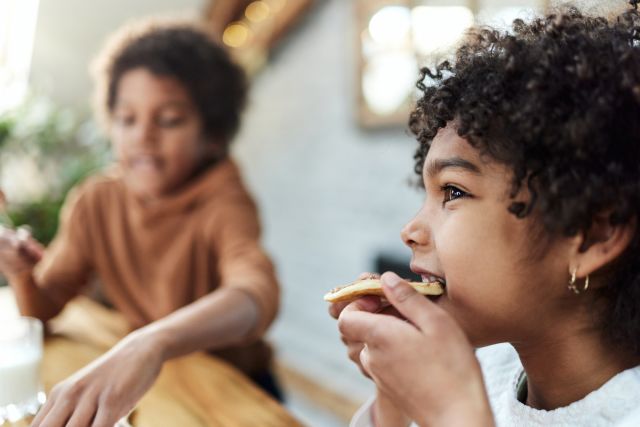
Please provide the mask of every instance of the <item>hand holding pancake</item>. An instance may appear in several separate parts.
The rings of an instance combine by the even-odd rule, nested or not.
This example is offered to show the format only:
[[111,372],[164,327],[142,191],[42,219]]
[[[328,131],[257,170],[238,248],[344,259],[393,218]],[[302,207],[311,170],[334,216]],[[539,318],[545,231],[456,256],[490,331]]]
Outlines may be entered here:
[[451,316],[412,288],[408,283],[392,273],[385,273],[382,277],[384,296],[406,321],[401,318],[363,310],[345,309],[339,315],[339,328],[345,342],[363,344],[359,357],[361,367],[375,382],[380,391],[391,398],[401,410],[420,424],[447,425],[465,425],[465,421],[473,420],[474,425],[492,425],[491,415],[478,362],[464,333]]
[[[380,297],[374,296],[363,296],[354,300],[344,300],[337,302],[333,302],[329,307],[329,314],[337,320],[342,312],[354,311],[364,311],[374,313],[379,311],[383,307]],[[349,357],[360,369],[365,376],[369,376],[367,372],[362,368],[360,361],[360,354],[363,348],[363,342],[349,340],[342,334],[341,339],[347,348],[347,352]],[[362,273],[357,280],[379,279],[380,274]]]

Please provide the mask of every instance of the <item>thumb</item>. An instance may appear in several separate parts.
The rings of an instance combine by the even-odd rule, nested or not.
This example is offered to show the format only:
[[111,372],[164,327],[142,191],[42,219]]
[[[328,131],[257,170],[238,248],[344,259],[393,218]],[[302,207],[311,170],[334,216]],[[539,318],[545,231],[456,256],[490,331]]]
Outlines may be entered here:
[[385,296],[391,304],[394,307],[408,320],[421,330],[428,322],[429,313],[437,307],[423,295],[419,293],[406,281],[402,279],[396,274],[392,272],[386,272],[381,277]]
[[20,226],[17,230],[16,234],[20,249],[28,256],[34,261],[38,261],[43,257],[44,247],[38,242],[32,238],[30,229],[28,227],[24,227]]

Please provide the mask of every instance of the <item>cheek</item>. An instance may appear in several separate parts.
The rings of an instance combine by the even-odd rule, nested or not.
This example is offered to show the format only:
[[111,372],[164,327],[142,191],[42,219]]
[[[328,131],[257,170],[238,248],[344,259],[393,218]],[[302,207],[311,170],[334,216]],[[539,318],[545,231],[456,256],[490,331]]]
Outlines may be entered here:
[[492,212],[486,208],[475,212],[459,212],[459,216],[444,223],[439,234],[435,239],[439,258],[450,285],[449,292],[452,299],[472,299],[498,298],[499,294],[504,294],[504,285],[518,277],[522,257],[523,227],[498,212]]
[[110,129],[108,135],[110,140],[111,148],[116,157],[119,158],[126,156],[131,150],[132,145],[129,141],[128,134],[127,130],[120,128],[122,127],[115,126]]
[[111,137],[111,149],[117,161],[124,161],[127,157],[128,153],[127,152],[127,145],[117,138]]
[[175,169],[186,172],[198,166],[199,162],[203,161],[204,151],[203,144],[208,143],[203,141],[197,133],[193,132],[182,132],[166,138],[162,146],[163,156],[167,162],[167,164],[171,169]]

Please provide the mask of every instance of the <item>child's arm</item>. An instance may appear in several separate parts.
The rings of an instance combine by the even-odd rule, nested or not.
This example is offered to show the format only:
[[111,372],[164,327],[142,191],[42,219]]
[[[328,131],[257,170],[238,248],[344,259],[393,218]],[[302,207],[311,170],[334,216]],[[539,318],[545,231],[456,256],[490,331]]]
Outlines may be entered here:
[[391,400],[391,399],[378,389],[377,392],[376,398],[371,409],[371,416],[374,426],[379,427],[408,427],[411,423],[411,419],[400,410]]
[[56,315],[61,307],[50,294],[37,286],[33,274],[34,265],[41,260],[44,250],[43,246],[31,237],[29,233],[23,229],[14,230],[3,227],[0,230],[0,271],[8,281],[12,288],[21,315],[35,317],[45,321]]
[[126,415],[153,384],[166,360],[198,350],[223,347],[241,342],[257,322],[258,310],[256,303],[243,292],[230,289],[224,289],[212,293],[164,318],[131,333],[107,353],[63,382],[55,386],[32,425],[39,426],[45,422],[48,427],[63,427],[70,418],[78,421],[76,425],[89,425],[94,418],[94,425],[114,425],[116,421]]
[[218,349],[253,341],[262,335],[275,316],[278,308],[279,289],[271,263],[259,244],[260,229],[254,204],[246,195],[226,202],[225,212],[216,218],[217,229],[211,233],[218,265],[220,286],[214,292],[158,321],[140,330],[140,334],[146,334],[153,340],[160,343],[166,358],[176,357],[193,351],[205,349]]
[[45,419],[48,427],[64,426],[67,419],[73,417],[79,419],[79,426],[95,417],[95,425],[112,425],[131,410],[144,393],[152,386],[165,360],[199,350],[223,348],[252,341],[261,335],[275,316],[277,310],[278,288],[270,261],[263,252],[258,243],[259,229],[255,213],[250,205],[233,211],[226,217],[217,218],[222,227],[213,239],[219,267],[220,287],[206,296],[130,334],[109,352],[78,373],[57,386],[34,422],[34,426],[40,425]]
[[0,271],[5,275],[14,291],[20,313],[46,321],[58,314],[67,302],[74,297],[86,282],[92,268],[90,259],[91,247],[89,242],[90,234],[85,227],[88,219],[87,206],[87,191],[81,186],[70,191],[61,210],[59,227],[54,239],[45,252],[44,247],[32,238],[26,230],[20,228],[16,231],[4,227],[0,232]]

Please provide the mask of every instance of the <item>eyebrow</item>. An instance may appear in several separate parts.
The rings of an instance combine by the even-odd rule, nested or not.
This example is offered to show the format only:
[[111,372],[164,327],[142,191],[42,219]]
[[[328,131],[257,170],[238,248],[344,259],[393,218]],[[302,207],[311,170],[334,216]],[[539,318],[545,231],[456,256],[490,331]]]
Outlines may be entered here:
[[479,167],[469,161],[466,160],[459,157],[451,157],[453,158],[441,159],[437,159],[429,163],[426,170],[427,175],[431,177],[435,176],[441,172],[445,169],[449,168],[453,168],[462,169],[477,175],[482,175]]
[[[181,100],[170,100],[160,105],[160,108],[170,108],[189,109],[190,107],[189,103],[185,101]],[[129,107],[131,103],[127,100],[118,102],[114,103],[114,109],[118,108],[122,108]]]

